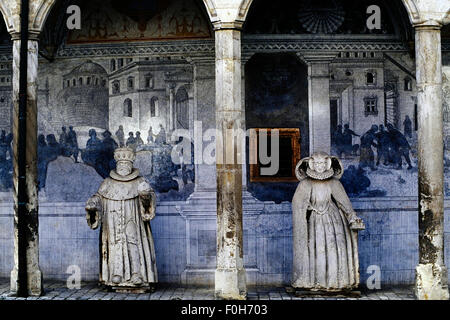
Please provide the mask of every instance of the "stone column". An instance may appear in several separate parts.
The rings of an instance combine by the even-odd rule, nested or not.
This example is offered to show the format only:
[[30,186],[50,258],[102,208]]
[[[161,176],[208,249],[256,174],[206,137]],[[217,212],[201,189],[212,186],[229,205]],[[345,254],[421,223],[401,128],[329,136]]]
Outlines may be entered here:
[[335,54],[315,52],[311,53],[299,54],[300,58],[304,60],[308,65],[308,89],[309,111],[309,126],[310,154],[319,151],[330,153],[331,147],[331,141],[330,104],[330,75],[329,66],[331,61],[335,58]]
[[[37,171],[37,80],[38,56],[38,46],[37,37],[31,34],[28,43],[27,99],[26,130],[26,170],[25,174],[26,184],[25,190],[26,196],[25,203],[19,203],[18,192],[19,176],[18,164],[19,122],[19,101],[20,49],[21,44],[19,35],[13,34],[13,99],[14,103],[13,110],[13,180],[14,188],[13,192],[14,198],[14,268],[11,273],[11,293],[19,293],[19,277],[27,277],[27,290],[29,295],[37,296],[42,293],[42,276],[39,266],[38,208]],[[19,215],[19,206],[26,208]],[[19,228],[24,231],[19,237]]]
[[215,26],[216,78],[216,126],[218,134],[222,134],[223,140],[218,139],[216,146],[217,212],[217,263],[215,275],[215,294],[217,299],[246,299],[246,277],[243,262],[242,170],[242,166],[237,159],[237,153],[241,146],[242,141],[235,141],[232,134],[232,130],[241,130],[243,119],[241,89],[241,29],[242,25],[231,24]]
[[416,284],[415,291],[417,298],[422,300],[435,299],[449,299],[447,270],[444,264],[444,212],[443,179],[444,175],[443,166],[443,151],[442,70],[440,26],[435,23],[425,24],[415,26],[416,34],[415,38],[416,56],[416,73],[418,93],[418,166],[419,174],[418,178],[419,198],[419,264],[416,269]]

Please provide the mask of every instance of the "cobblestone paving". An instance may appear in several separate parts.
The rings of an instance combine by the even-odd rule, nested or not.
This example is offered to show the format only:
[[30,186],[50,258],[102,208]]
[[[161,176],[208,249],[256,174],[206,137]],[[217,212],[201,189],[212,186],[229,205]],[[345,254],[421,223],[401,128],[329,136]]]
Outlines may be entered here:
[[[80,289],[68,289],[65,282],[59,281],[44,281],[45,294],[40,297],[30,297],[25,300],[214,300],[214,289],[210,287],[183,287],[165,284],[160,284],[154,293],[137,294],[108,292],[99,287],[97,283],[89,282],[83,282]],[[292,293],[288,293],[284,287],[248,287],[248,300],[415,300],[412,286],[386,288],[381,290],[373,290],[361,291],[361,298],[317,297],[297,297]],[[9,279],[0,279],[0,300],[23,300],[26,298],[9,297]]]

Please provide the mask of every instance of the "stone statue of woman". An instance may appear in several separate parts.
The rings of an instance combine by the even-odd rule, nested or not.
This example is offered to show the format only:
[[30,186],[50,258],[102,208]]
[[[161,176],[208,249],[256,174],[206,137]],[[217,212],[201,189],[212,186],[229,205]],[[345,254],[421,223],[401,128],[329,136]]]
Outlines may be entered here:
[[154,218],[156,205],[156,196],[150,185],[144,177],[139,176],[139,170],[132,167],[136,156],[132,149],[125,147],[114,150],[114,157],[117,163],[116,169],[110,172],[110,176],[104,180],[96,194],[87,201],[86,207],[88,224],[93,230],[101,226],[101,244],[100,283],[115,290],[140,292],[152,289],[157,281],[157,273],[154,244],[150,224],[150,220]]
[[358,218],[344,189],[339,180],[343,173],[343,166],[339,159],[322,152],[317,152],[310,157],[301,160],[296,167],[296,176],[300,180],[292,201],[293,213],[293,270],[292,287],[300,289],[318,291],[349,291],[359,286],[359,267],[357,241],[357,232],[365,228],[362,220]]

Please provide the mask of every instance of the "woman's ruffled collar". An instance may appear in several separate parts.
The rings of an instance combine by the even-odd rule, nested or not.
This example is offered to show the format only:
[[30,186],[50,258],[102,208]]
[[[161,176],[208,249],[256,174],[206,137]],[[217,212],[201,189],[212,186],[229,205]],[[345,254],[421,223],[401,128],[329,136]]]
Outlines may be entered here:
[[313,179],[320,180],[325,180],[330,178],[333,177],[334,173],[334,171],[332,168],[322,173],[319,173],[313,170],[312,170],[308,167],[306,171],[307,176],[308,176]]

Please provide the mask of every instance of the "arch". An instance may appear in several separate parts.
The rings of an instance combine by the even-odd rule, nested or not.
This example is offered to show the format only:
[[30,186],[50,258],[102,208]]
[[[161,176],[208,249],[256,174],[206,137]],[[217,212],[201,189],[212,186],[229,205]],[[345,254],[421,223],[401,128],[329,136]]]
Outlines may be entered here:
[[415,0],[402,0],[402,2],[405,7],[411,22],[413,25],[418,22],[419,22],[420,18],[419,10],[416,5]]
[[[2,15],[6,25],[7,31],[10,33],[20,30],[20,14],[19,16],[20,8],[18,2],[9,0],[9,1],[2,0],[4,1],[0,1],[0,11]],[[11,13],[16,11],[16,14]]]
[[[31,24],[29,28],[31,32],[35,32],[33,33],[39,34],[42,30],[46,20],[52,8],[56,1],[57,0],[38,0],[38,5],[30,6],[30,15],[35,18],[31,20]],[[36,2],[36,0],[35,1],[32,2]]]
[[242,0],[240,5],[238,14],[240,19],[243,21],[245,21],[249,11],[252,3],[253,3],[253,0]]
[[[29,29],[30,33],[37,35],[42,31],[43,27],[48,16],[56,0],[34,0],[30,5],[30,20]],[[5,21],[6,26],[9,33],[20,32],[20,2],[17,0],[2,0],[0,3],[0,11],[2,14]]]
[[213,22],[218,21],[217,13],[215,5],[213,0],[203,0],[203,3],[207,11],[210,21]]

